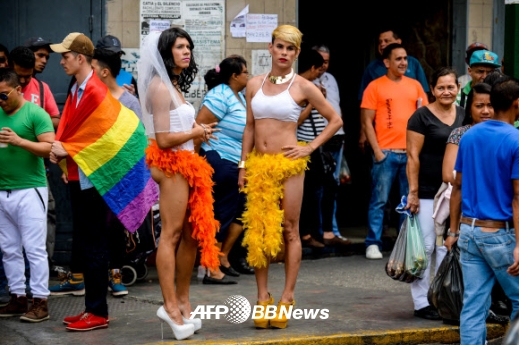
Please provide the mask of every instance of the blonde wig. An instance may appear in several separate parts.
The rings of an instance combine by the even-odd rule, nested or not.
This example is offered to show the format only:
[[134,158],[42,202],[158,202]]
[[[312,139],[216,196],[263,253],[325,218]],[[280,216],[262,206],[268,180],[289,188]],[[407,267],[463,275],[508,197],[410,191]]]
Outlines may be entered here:
[[274,43],[274,40],[277,38],[290,43],[294,45],[298,50],[301,48],[302,38],[303,34],[295,27],[291,25],[279,25],[272,33],[272,43]]

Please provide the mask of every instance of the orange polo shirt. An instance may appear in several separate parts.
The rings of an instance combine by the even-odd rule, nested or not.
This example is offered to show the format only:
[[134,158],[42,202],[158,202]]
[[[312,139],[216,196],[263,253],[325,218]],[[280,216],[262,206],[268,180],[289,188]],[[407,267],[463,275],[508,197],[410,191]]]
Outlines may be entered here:
[[364,92],[361,104],[361,108],[375,110],[375,129],[377,141],[381,149],[406,149],[406,130],[408,120],[417,108],[420,99],[421,105],[428,105],[428,100],[427,96],[419,82],[413,79],[403,76],[399,82],[392,81],[386,75],[372,81],[368,86]]

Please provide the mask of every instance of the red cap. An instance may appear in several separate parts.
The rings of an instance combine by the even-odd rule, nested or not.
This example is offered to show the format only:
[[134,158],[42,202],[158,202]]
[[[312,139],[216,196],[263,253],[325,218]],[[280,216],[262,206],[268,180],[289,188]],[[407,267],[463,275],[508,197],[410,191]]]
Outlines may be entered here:
[[475,42],[473,43],[467,47],[466,52],[466,56],[465,61],[468,65],[473,52],[474,52],[478,50],[489,50],[488,46],[483,43],[477,42]]

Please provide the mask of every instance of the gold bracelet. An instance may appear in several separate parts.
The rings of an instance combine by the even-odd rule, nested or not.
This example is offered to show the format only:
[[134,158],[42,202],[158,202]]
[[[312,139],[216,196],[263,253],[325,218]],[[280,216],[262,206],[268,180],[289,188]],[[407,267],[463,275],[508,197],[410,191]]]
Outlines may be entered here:
[[306,144],[311,147],[310,148],[313,150],[311,151],[315,151],[315,149],[311,144],[311,143]]
[[245,161],[240,161],[238,165],[238,168],[241,169],[245,168]]

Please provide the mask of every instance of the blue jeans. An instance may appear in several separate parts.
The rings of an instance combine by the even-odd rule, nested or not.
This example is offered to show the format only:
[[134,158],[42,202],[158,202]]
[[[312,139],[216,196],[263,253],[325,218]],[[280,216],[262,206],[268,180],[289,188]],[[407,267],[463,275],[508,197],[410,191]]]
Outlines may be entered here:
[[[372,192],[368,212],[368,235],[365,241],[366,246],[377,244],[381,250],[382,242],[381,237],[383,228],[384,208],[388,201],[391,188],[397,178],[399,185],[400,195],[408,195],[408,184],[406,172],[407,157],[405,153],[397,153],[386,150],[382,150],[385,156],[381,161],[375,162],[375,158],[371,172],[372,178]],[[406,217],[401,215],[400,225]]]
[[491,291],[496,278],[512,302],[513,308],[511,319],[515,318],[519,309],[519,276],[513,277],[506,272],[507,268],[514,263],[513,251],[516,245],[516,241],[514,229],[500,229],[496,232],[482,232],[481,228],[461,223],[458,245],[460,249],[460,259],[462,267],[464,289],[463,306],[460,319],[460,328],[461,344],[480,345],[485,344],[486,334],[486,325],[485,320],[488,313],[491,301]]
[[[335,151],[330,151],[337,164],[333,176],[336,181],[338,186],[340,183],[339,176],[341,167],[341,163],[343,158],[343,151],[344,147],[342,145],[339,150]],[[337,207],[337,197],[338,193],[336,193],[334,201],[334,205],[332,223],[333,227],[332,228],[333,233],[337,236],[341,235],[339,231],[336,217]],[[324,193],[323,188],[318,189],[319,209],[319,213],[321,216],[321,220],[319,228],[319,233],[323,234],[322,222],[321,201]]]

